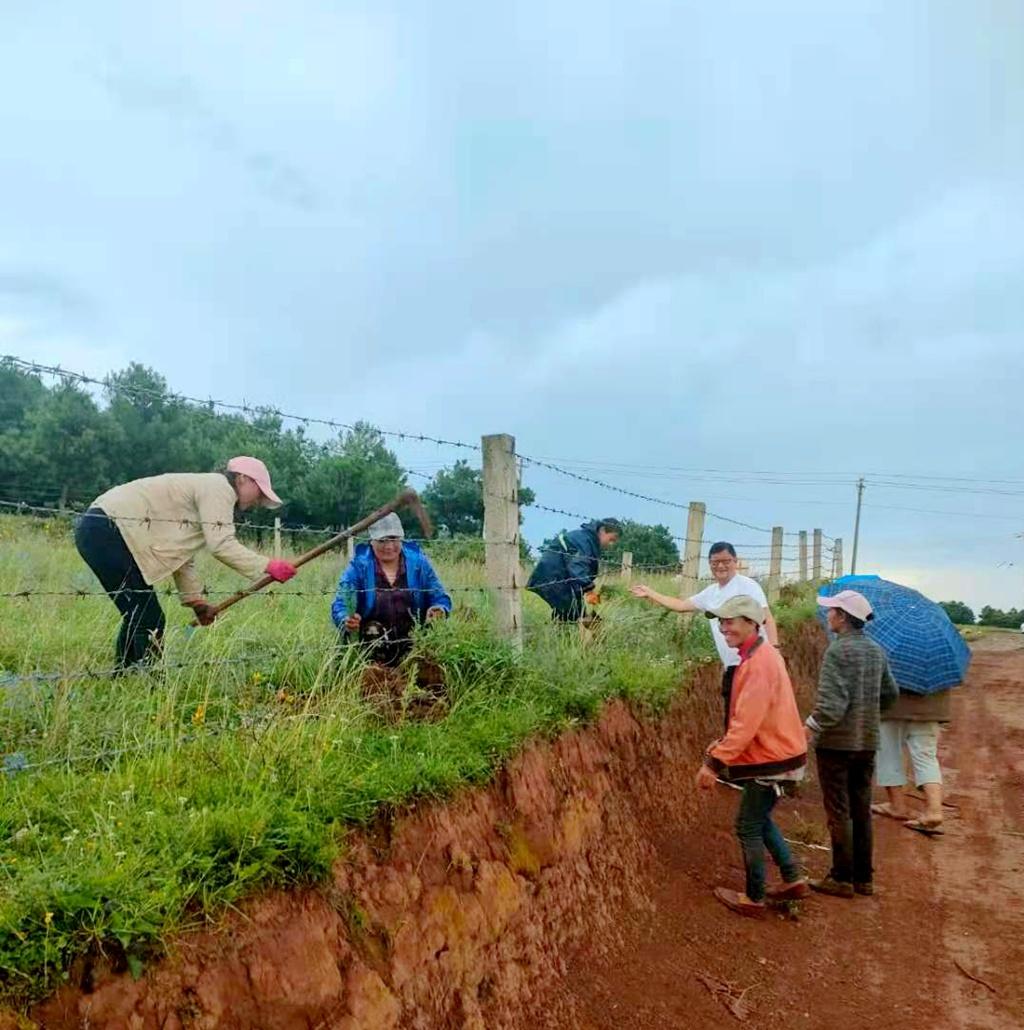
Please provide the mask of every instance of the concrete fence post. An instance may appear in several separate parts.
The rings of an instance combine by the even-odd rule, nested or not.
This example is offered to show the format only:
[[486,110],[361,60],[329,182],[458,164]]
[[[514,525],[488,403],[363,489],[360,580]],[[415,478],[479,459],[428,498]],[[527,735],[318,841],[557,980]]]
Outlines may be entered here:
[[522,646],[522,601],[520,590],[518,471],[514,437],[506,433],[482,436],[483,468],[485,565],[487,583],[492,593],[497,633],[520,650]]
[[783,527],[775,526],[772,530],[772,541],[767,595],[769,602],[773,603],[778,599],[781,586],[782,555],[784,531]]
[[681,582],[681,596],[686,599],[697,593],[699,585],[700,562],[706,514],[706,505],[702,502],[691,501],[689,505],[684,547]]

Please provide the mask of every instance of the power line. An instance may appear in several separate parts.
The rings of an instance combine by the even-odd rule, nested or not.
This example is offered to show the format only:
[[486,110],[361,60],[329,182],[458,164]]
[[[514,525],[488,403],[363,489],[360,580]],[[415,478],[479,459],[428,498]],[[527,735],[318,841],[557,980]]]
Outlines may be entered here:
[[1004,515],[985,513],[977,513],[958,511],[889,505],[880,505],[866,500],[864,508],[879,509],[922,514],[964,517],[975,519],[990,519],[1011,521],[1020,524],[1024,524],[1024,515]]
[[[583,459],[562,459],[543,455],[543,459],[565,466],[581,466],[591,470],[672,472],[692,476],[701,475],[735,477],[737,481],[748,482],[750,476],[767,477],[778,477],[782,480],[806,480],[816,485],[848,485],[856,482],[861,473],[848,472],[759,470],[755,469],[727,469],[598,461]],[[1024,478],[999,478],[948,476],[901,472],[870,472],[863,475],[883,479],[902,479],[946,482],[987,483],[1024,486]]]
[[[618,494],[679,510],[688,510],[690,505],[629,490],[589,476],[578,473],[549,462],[523,455],[519,455],[525,463],[550,470],[575,480],[597,486]],[[751,529],[758,532],[771,533],[770,529],[707,510],[706,515],[724,522]]]
[[[153,400],[174,400],[191,405],[201,411],[217,408],[254,417],[271,416],[295,421],[304,426],[317,425],[330,428],[336,431],[354,431],[356,425],[318,416],[308,416],[285,412],[276,407],[236,403],[211,398],[205,399],[174,393],[166,393],[137,386],[112,385],[109,379],[103,379],[55,366],[33,362],[8,354],[1,360],[21,370],[36,374],[53,376],[67,381],[96,386],[108,391],[119,390],[126,394]],[[582,475],[551,462],[520,455],[523,461],[622,495],[679,510],[687,510],[688,505],[629,490],[593,477]],[[481,452],[480,445],[416,432],[378,429],[381,434],[395,439],[430,443]],[[740,526],[757,532],[770,533],[771,529],[708,510],[707,516],[729,524]]]

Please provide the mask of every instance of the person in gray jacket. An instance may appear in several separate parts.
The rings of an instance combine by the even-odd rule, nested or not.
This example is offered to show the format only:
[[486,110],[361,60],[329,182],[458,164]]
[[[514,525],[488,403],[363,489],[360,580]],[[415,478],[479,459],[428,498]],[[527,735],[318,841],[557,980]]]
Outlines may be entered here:
[[873,894],[871,800],[876,751],[879,745],[881,711],[895,703],[899,692],[883,649],[862,632],[867,621],[874,617],[869,601],[856,591],[845,590],[832,597],[818,597],[818,604],[827,608],[828,626],[836,636],[824,655],[816,704],[805,725],[809,744],[815,745],[818,773],[832,846],[832,869],[825,878],[810,881],[811,888],[822,893],[849,898],[856,894]]

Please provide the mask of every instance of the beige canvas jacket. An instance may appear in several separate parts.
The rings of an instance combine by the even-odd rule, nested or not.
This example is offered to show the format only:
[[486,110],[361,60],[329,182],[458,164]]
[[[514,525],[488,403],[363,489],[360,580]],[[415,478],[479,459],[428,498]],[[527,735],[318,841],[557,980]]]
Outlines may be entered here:
[[94,501],[117,525],[146,582],[152,585],[172,576],[184,602],[202,597],[202,585],[196,572],[193,556],[205,546],[217,559],[249,579],[259,578],[264,572],[269,559],[243,546],[236,538],[234,520],[235,490],[225,476],[218,473],[171,473],[137,480],[112,488]]

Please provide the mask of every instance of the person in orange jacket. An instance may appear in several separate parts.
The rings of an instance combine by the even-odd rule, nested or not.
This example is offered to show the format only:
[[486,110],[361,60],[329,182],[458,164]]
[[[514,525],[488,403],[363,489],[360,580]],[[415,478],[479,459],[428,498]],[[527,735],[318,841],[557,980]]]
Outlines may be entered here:
[[[778,650],[765,642],[759,633],[766,609],[750,596],[732,596],[715,611],[706,611],[707,618],[718,618],[720,629],[730,647],[737,648],[741,659],[734,678],[725,735],[710,745],[695,781],[700,789],[712,789],[719,779],[743,785],[735,830],[742,850],[746,876],[744,893],[717,886],[713,895],[730,910],[756,918],[764,917],[767,899],[792,900],[808,895],[808,885],[771,815],[785,782],[803,779],[806,763],[806,735],[785,664]],[[783,886],[766,891],[765,850],[780,868]]]

